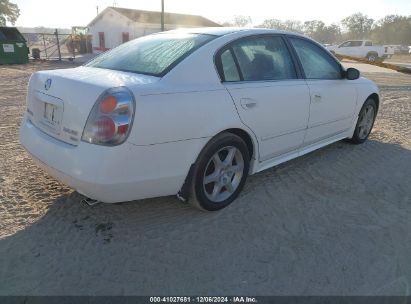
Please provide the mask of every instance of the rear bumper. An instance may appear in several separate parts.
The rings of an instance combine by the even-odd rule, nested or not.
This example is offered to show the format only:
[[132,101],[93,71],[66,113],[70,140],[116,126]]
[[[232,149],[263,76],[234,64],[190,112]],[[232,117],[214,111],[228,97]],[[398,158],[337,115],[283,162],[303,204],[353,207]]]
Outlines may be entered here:
[[182,186],[191,165],[194,161],[206,140],[192,140],[170,143],[145,146],[138,146],[128,143],[113,147],[106,147],[80,142],[78,146],[73,146],[55,139],[39,130],[31,122],[24,118],[20,130],[20,142],[33,157],[37,164],[53,177],[84,195],[93,199],[108,203],[134,200],[157,196],[172,195],[176,194]]

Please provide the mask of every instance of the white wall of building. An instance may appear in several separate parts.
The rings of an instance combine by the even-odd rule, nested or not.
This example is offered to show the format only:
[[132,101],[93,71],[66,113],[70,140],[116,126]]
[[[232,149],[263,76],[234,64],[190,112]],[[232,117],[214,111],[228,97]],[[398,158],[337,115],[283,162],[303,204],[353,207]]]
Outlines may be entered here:
[[[89,34],[92,35],[92,44],[94,52],[104,51],[99,49],[100,43],[99,32],[104,32],[105,48],[110,49],[122,44],[123,32],[129,33],[129,40],[161,31],[161,24],[141,23],[132,21],[116,11],[108,8],[106,11],[102,13],[101,17],[91,25],[89,25]],[[166,30],[174,29],[184,27],[191,27],[186,25],[174,25],[166,24],[165,26]]]
[[89,26],[89,32],[92,36],[92,43],[93,49],[100,47],[99,32],[103,32],[105,40],[105,48],[112,48],[122,43],[122,32],[129,32],[132,36],[131,30],[133,30],[132,22],[129,19],[113,10],[107,10],[93,25]]

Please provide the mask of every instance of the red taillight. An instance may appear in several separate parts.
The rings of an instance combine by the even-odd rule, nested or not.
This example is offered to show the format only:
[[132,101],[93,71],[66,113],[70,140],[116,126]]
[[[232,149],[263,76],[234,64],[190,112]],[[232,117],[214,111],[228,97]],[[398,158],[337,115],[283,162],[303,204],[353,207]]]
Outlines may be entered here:
[[110,88],[102,94],[96,102],[91,111],[83,131],[82,140],[89,143],[101,145],[114,146],[123,143],[129,135],[133,120],[135,108],[135,102],[134,97],[130,90],[124,87]]
[[100,102],[100,111],[103,113],[110,113],[115,110],[115,109],[117,106],[117,99],[113,96],[109,96]]
[[96,136],[100,141],[104,141],[109,140],[114,136],[116,131],[116,127],[114,122],[110,117],[104,116],[99,118],[99,119],[95,121],[96,132]]
[[122,125],[117,128],[117,133],[120,134],[126,134],[128,130],[128,126],[129,127],[127,123],[126,125]]

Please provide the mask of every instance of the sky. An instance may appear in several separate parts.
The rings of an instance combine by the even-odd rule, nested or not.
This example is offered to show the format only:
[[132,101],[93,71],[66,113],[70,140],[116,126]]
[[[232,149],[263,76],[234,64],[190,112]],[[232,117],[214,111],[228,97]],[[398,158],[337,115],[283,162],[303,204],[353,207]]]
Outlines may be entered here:
[[[288,0],[284,1],[254,0],[208,0],[204,1],[192,0],[165,0],[165,12],[201,15],[213,21],[221,23],[231,20],[234,15],[241,15],[250,16],[255,27],[260,24],[266,19],[276,19],[285,20],[290,19],[303,21],[312,20],[321,20],[328,24],[338,22],[345,17],[357,12],[361,12],[376,20],[381,18],[388,14],[411,15],[411,0],[346,0],[342,1],[324,0]],[[52,0],[9,0],[19,6],[21,14],[17,21],[16,25],[29,27],[42,26],[56,28],[70,28],[74,25],[85,26],[96,16],[96,7],[98,6],[100,12],[108,6],[114,6],[128,8],[148,10],[161,10],[161,0],[70,0],[66,1]]]

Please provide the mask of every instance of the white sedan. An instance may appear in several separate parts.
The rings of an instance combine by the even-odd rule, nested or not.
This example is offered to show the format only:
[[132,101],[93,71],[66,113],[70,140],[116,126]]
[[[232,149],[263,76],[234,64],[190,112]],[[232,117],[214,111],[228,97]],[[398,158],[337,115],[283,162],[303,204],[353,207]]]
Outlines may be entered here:
[[204,28],[165,32],[136,39],[105,53],[83,66],[71,69],[36,72],[32,76],[28,86],[27,109],[21,125],[20,138],[22,145],[48,173],[85,196],[103,202],[117,202],[177,194],[180,199],[186,200],[203,210],[218,210],[230,204],[239,194],[248,176],[342,139],[347,139],[356,144],[364,142],[371,131],[380,102],[377,86],[369,80],[359,77],[359,71],[352,68],[346,70],[323,46],[299,34],[260,29]]

